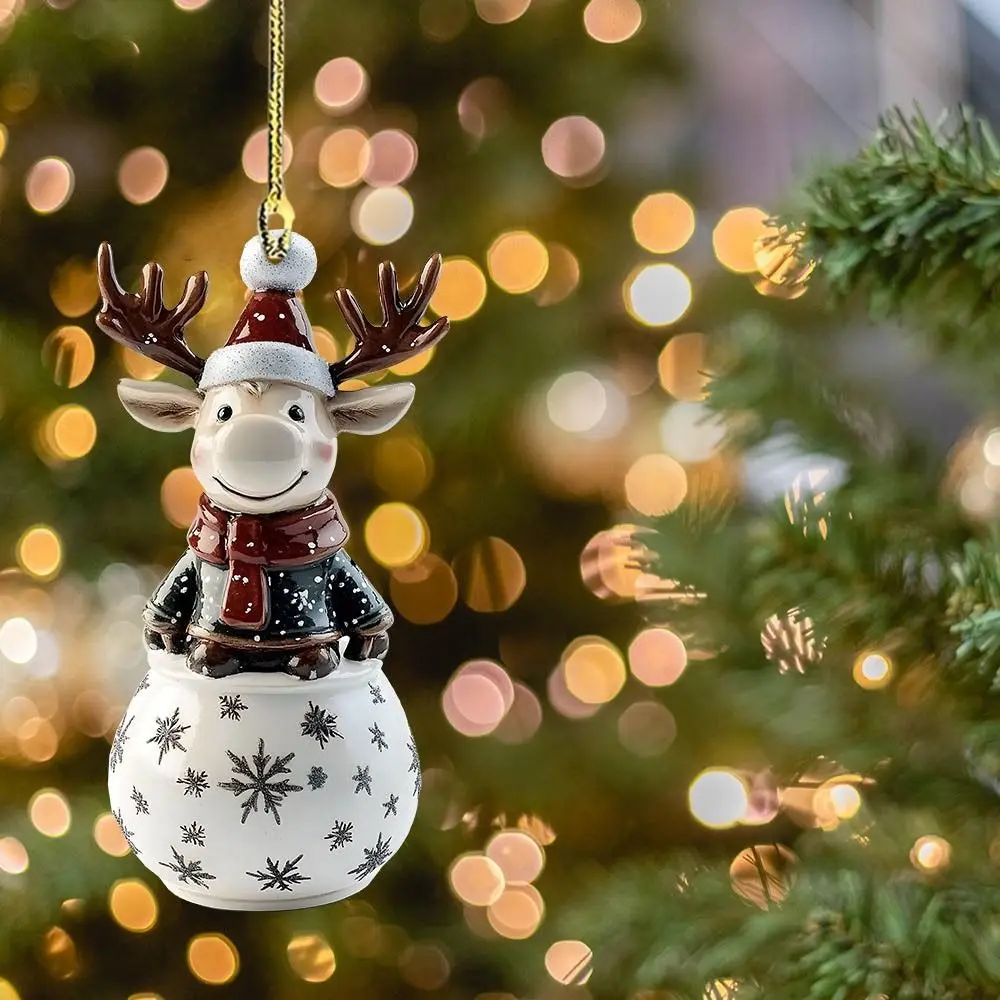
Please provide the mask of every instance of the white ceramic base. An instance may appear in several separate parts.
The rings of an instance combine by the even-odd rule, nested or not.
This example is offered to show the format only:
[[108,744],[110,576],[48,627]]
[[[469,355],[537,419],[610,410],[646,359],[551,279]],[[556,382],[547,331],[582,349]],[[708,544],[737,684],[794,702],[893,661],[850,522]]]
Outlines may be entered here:
[[189,672],[182,657],[160,652],[149,652],[150,671],[126,710],[113,745],[109,767],[109,791],[113,811],[139,860],[180,898],[216,909],[245,910],[295,909],[332,903],[361,891],[402,845],[415,817],[420,783],[419,757],[403,710],[378,661],[343,661],[338,671],[321,680],[301,681],[283,674],[242,674],[219,680]]

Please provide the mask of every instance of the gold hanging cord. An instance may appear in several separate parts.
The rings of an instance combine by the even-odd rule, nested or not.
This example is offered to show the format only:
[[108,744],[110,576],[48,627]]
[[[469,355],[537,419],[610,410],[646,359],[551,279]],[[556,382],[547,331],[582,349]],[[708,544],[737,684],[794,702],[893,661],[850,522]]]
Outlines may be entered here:
[[[269,64],[267,112],[268,152],[268,192],[259,209],[258,228],[267,255],[273,262],[284,259],[290,244],[295,215],[284,189],[284,165],[283,161],[284,141],[285,29],[285,0],[269,0]],[[270,219],[276,215],[281,221],[282,229],[281,233],[271,234]]]

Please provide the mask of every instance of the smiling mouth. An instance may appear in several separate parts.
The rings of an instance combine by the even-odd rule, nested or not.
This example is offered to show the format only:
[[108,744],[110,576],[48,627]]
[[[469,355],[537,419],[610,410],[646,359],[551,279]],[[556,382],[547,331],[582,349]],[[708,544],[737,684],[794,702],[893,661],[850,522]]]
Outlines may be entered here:
[[290,486],[279,492],[274,494],[263,496],[257,496],[243,493],[234,489],[216,476],[212,478],[229,492],[241,498],[256,501],[265,501],[277,498],[288,493],[296,487],[308,474],[308,470],[303,470],[298,477]]

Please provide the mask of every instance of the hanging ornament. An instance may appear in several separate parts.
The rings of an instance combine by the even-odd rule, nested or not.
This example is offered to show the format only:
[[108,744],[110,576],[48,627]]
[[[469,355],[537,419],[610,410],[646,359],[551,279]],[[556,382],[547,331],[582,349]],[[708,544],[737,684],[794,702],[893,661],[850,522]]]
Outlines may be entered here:
[[[357,343],[350,355],[330,366],[319,356],[300,294],[317,272],[314,246],[292,230],[293,213],[282,184],[284,0],[270,0],[269,190],[260,211],[258,233],[246,244],[239,267],[250,297],[226,344],[202,360],[185,344],[184,329],[205,303],[209,278],[204,272],[189,278],[178,306],[164,307],[162,267],[147,264],[138,294],[126,293],[117,282],[110,245],[99,248],[98,273],[103,302],[96,324],[114,340],[194,380],[196,387],[122,380],[117,391],[127,412],[142,425],[161,432],[194,429],[191,464],[204,491],[185,551],[145,606],[144,619],[149,669],[122,718],[109,757],[109,790],[114,815],[136,856],[177,896],[206,906],[240,910],[297,908],[324,904],[361,891],[401,846],[414,820],[421,777],[419,757],[405,714],[382,669],[394,615],[345,549],[349,530],[329,485],[341,433],[377,434],[393,426],[411,405],[415,389],[409,382],[346,390],[345,380],[388,368],[429,348],[447,333],[447,318],[420,325],[442,270],[440,255],[430,258],[410,295],[402,297],[392,263],[379,266],[382,323],[371,323],[351,291],[339,290],[335,298]],[[268,228],[276,214],[284,228]]]

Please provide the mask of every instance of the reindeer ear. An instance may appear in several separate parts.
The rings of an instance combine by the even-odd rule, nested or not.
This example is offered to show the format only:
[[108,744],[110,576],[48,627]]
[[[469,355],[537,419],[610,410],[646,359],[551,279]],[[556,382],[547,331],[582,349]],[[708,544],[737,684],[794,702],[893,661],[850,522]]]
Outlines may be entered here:
[[123,378],[118,384],[118,395],[126,411],[139,423],[154,430],[165,432],[177,432],[194,427],[203,400],[201,395],[194,390],[164,382],[145,382]]
[[394,426],[405,414],[412,402],[415,391],[414,384],[403,382],[357,390],[341,392],[327,401],[327,409],[338,431],[366,435],[378,434]]

